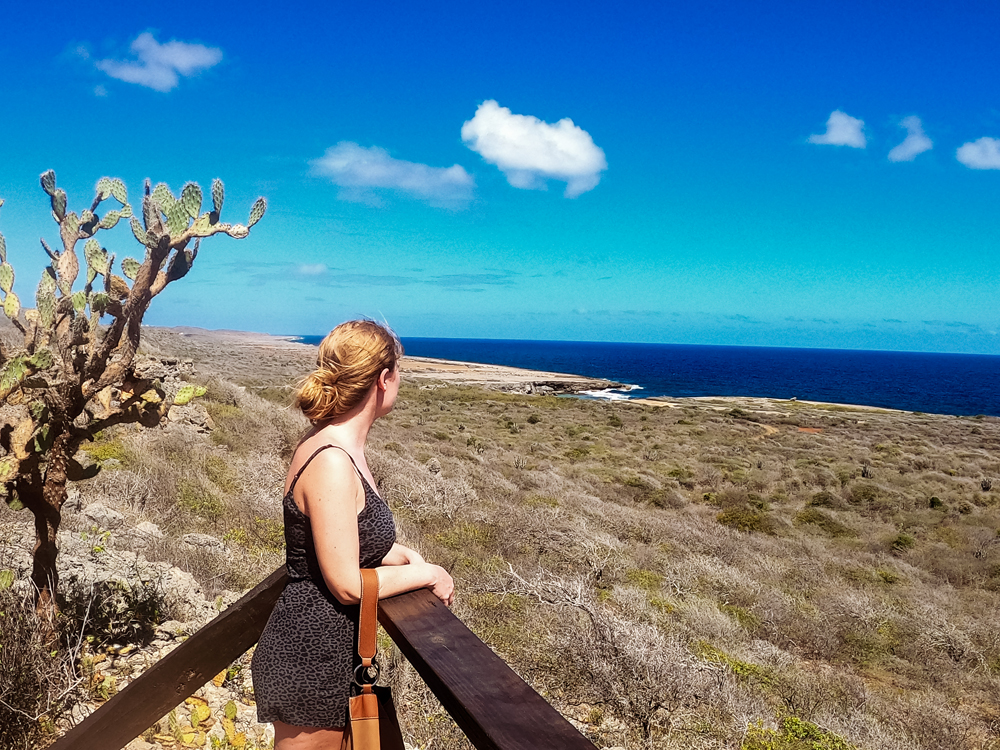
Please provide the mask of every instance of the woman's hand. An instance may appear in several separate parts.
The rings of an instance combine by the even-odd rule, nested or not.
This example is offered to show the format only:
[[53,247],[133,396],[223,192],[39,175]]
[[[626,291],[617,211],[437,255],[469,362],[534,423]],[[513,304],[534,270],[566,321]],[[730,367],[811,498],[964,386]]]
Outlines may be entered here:
[[431,583],[426,586],[439,600],[449,607],[453,604],[455,595],[453,579],[445,569],[437,565],[425,563],[430,570],[432,577]]

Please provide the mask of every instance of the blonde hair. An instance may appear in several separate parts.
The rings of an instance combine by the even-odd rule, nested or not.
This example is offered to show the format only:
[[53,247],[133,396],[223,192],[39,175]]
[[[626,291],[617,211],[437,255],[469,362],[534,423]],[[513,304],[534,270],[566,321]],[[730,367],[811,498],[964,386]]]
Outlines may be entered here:
[[317,368],[300,382],[294,403],[314,425],[334,419],[347,413],[361,402],[384,370],[394,371],[403,352],[403,347],[394,332],[386,326],[371,320],[353,320],[338,325],[321,342],[317,359]]

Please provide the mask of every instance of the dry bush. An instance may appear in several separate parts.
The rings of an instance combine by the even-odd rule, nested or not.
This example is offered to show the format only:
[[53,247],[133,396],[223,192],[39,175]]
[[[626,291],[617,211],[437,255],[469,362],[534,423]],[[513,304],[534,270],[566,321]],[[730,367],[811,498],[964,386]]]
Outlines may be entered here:
[[[8,583],[0,586],[0,747],[16,750],[45,746],[55,738],[55,722],[77,699],[76,690],[79,683],[73,664],[75,654],[62,645],[44,642],[31,597],[15,591]],[[74,645],[79,649],[79,640]]]

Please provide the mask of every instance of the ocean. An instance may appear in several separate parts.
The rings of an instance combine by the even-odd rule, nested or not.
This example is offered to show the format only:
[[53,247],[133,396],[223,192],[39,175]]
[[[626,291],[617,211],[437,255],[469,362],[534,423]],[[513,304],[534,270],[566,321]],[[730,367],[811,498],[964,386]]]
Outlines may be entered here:
[[[1000,416],[1000,356],[853,350],[588,342],[407,338],[402,339],[407,355],[502,365],[603,378],[631,385],[631,389],[590,393],[594,398],[621,399],[648,397],[739,396],[823,401],[932,413]],[[318,344],[322,336],[302,336],[303,343]]]

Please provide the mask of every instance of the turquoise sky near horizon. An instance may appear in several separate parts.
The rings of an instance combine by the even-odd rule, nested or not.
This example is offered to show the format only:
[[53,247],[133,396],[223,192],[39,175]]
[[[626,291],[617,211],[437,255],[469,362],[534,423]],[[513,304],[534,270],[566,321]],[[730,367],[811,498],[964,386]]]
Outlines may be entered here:
[[[180,1],[167,6],[123,5],[108,12],[78,3],[10,7],[0,31],[0,221],[22,300],[31,300],[45,259],[37,238],[57,238],[37,175],[51,167],[78,211],[90,203],[99,176],[121,176],[135,197],[146,177],[178,189],[187,181],[226,181],[225,221],[243,221],[258,194],[269,200],[268,213],[245,240],[208,238],[190,275],[155,298],[146,322],[315,335],[352,316],[384,318],[404,337],[522,338],[882,349],[1000,354],[1000,319],[996,283],[1000,269],[1000,82],[995,75],[1000,8],[994,3],[847,3],[812,8],[800,3],[565,3],[197,4]],[[101,238],[118,259],[141,251],[124,223]]]

